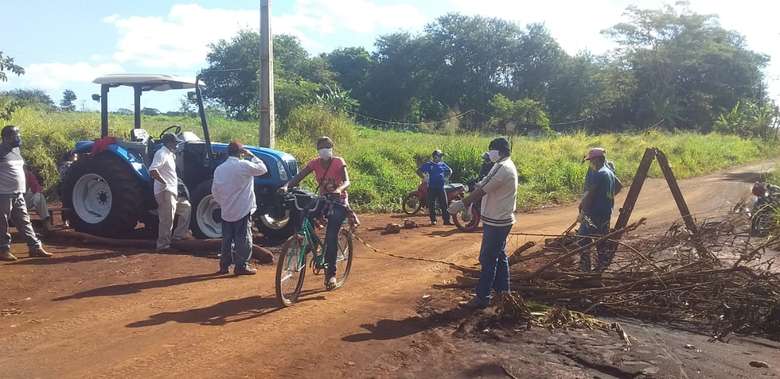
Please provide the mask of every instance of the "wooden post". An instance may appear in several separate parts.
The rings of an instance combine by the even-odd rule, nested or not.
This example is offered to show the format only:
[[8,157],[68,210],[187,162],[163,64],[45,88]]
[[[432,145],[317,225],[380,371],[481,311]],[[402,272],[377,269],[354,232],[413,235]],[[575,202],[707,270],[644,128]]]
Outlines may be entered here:
[[261,0],[260,39],[260,59],[261,63],[260,78],[260,96],[259,145],[263,147],[273,148],[275,143],[274,95],[273,76],[273,51],[272,38],[270,24],[270,0]]
[[686,227],[693,236],[694,240],[694,247],[696,248],[700,258],[706,258],[713,259],[714,257],[701,243],[698,239],[698,227],[693,217],[690,213],[689,209],[677,182],[667,158],[664,153],[659,150],[656,157],[678,208]]
[[657,155],[657,159],[678,208],[688,230],[694,234],[698,234],[698,228],[691,214],[677,182],[667,158],[663,152],[658,151]]
[[[619,215],[614,228],[616,230],[621,230],[627,226],[641,190],[648,174],[650,166],[658,153],[655,148],[647,148],[639,165],[624,202],[623,207],[619,210]],[[620,239],[619,235],[616,239]]]

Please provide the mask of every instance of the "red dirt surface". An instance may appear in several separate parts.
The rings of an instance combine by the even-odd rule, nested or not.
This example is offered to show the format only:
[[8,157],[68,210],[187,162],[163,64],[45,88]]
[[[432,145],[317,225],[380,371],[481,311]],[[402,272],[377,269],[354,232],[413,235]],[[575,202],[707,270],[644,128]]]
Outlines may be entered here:
[[[255,277],[215,276],[217,260],[184,255],[163,255],[141,250],[108,250],[48,245],[54,259],[28,259],[23,244],[14,244],[13,250],[22,260],[0,265],[0,378],[54,377],[59,378],[109,377],[411,377],[424,376],[455,377],[506,377],[502,363],[513,356],[511,371],[517,377],[561,376],[566,377],[593,377],[595,370],[551,347],[525,351],[512,345],[455,338],[436,322],[418,314],[423,294],[454,302],[444,290],[436,292],[430,287],[450,280],[457,274],[446,265],[388,257],[375,253],[356,242],[356,258],[346,287],[325,293],[321,277],[307,275],[306,292],[300,303],[285,309],[278,308],[274,294],[274,266],[260,266]],[[402,216],[367,215],[358,234],[374,246],[405,256],[444,260],[466,265],[476,265],[481,234],[455,233],[449,226],[424,227],[384,236],[379,231],[386,223],[403,221]],[[704,341],[695,340],[704,353],[689,359],[678,358],[680,369],[667,375],[696,377],[703,369],[723,377],[780,376],[780,351],[773,345],[709,349]],[[737,201],[748,196],[751,182],[772,165],[767,163],[680,182],[690,207],[699,219],[731,209]],[[633,219],[648,216],[648,230],[659,230],[680,217],[663,180],[652,179],[646,183]],[[576,217],[576,205],[519,214],[515,232],[560,233]],[[665,338],[660,332],[644,339],[656,338],[654,345],[645,347],[649,356],[667,354],[659,351]],[[542,347],[550,335],[547,331],[532,331],[524,337]],[[760,357],[771,365],[770,369],[751,368],[747,362]],[[560,336],[554,346],[570,345],[566,338]],[[621,376],[620,372],[600,373],[600,377]],[[718,370],[718,362],[729,365],[730,370]],[[525,238],[515,237],[512,244],[526,242]],[[642,327],[632,326],[630,332],[641,333]],[[661,376],[668,369],[661,363]],[[734,352],[741,349],[752,355]]]

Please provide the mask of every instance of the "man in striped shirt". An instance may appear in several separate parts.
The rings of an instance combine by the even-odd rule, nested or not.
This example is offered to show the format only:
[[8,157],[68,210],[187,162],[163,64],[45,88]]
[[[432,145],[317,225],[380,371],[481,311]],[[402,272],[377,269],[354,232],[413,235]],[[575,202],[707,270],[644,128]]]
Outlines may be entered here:
[[450,214],[455,214],[470,205],[481,200],[481,215],[484,226],[480,257],[481,272],[476,291],[476,297],[465,306],[472,308],[484,308],[489,305],[493,288],[498,295],[509,293],[509,266],[506,254],[506,241],[515,221],[515,215],[518,178],[516,167],[511,159],[511,147],[507,138],[499,137],[490,142],[488,153],[491,161],[495,163],[488,175],[477,184],[477,188],[467,198],[462,201],[453,202],[449,209]]

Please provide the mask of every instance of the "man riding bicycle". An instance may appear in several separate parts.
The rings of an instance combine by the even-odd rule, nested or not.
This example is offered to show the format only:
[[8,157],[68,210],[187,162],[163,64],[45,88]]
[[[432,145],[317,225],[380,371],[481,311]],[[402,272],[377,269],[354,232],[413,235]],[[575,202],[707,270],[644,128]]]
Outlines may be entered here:
[[322,137],[317,140],[316,146],[319,157],[312,160],[304,167],[302,171],[280,189],[286,193],[288,187],[297,187],[310,173],[314,172],[319,194],[334,199],[333,204],[327,212],[327,222],[325,242],[326,246],[325,259],[327,270],[325,277],[325,285],[328,290],[333,290],[337,287],[336,270],[336,264],[338,248],[338,235],[344,222],[350,213],[347,190],[350,185],[349,178],[345,161],[340,157],[333,156],[334,142],[328,137]]

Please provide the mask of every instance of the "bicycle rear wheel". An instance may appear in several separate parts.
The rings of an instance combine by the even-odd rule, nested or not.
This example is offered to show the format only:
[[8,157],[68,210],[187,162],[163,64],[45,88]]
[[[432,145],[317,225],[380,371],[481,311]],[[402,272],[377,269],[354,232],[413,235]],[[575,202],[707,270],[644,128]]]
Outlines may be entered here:
[[309,254],[309,247],[302,247],[302,240],[296,236],[293,236],[282,246],[277,265],[275,285],[277,298],[281,306],[289,306],[297,301],[303,286]]
[[342,286],[346,281],[351,269],[354,253],[352,232],[343,228],[339,231],[338,242],[338,247],[336,265],[336,270],[337,288]]

